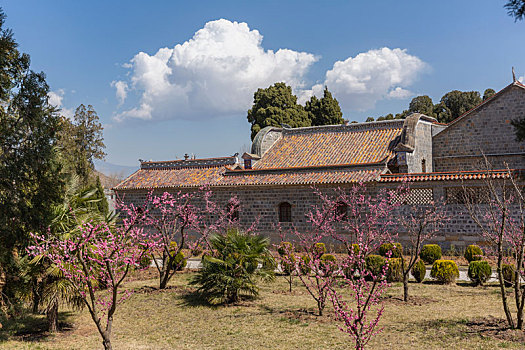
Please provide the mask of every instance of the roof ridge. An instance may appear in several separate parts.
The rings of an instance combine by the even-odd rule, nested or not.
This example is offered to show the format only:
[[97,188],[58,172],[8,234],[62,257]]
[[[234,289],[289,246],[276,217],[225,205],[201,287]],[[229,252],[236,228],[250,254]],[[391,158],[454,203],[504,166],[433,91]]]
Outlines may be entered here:
[[353,129],[384,129],[386,125],[388,127],[393,127],[397,124],[403,124],[405,119],[396,119],[394,120],[390,120],[367,122],[353,123],[343,124],[329,125],[313,126],[293,128],[283,128],[283,134],[293,134],[311,132],[334,131],[350,131]]

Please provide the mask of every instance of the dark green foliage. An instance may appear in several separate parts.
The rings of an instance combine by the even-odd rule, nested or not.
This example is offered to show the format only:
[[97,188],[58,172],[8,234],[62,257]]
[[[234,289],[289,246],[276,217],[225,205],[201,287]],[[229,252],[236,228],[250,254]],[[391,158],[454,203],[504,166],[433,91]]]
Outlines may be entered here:
[[381,274],[383,267],[384,266],[386,262],[385,258],[379,255],[372,254],[367,256],[365,260],[366,268],[369,271],[375,276],[377,276]]
[[471,261],[469,265],[468,272],[468,276],[472,282],[476,285],[482,285],[491,277],[492,270],[488,262],[483,260],[478,261]]
[[467,260],[469,263],[473,261],[482,260],[483,256],[483,252],[479,246],[475,245],[469,245],[465,251],[464,256]]
[[89,186],[94,184],[94,159],[103,159],[106,155],[103,151],[105,147],[103,140],[103,128],[99,120],[97,113],[91,105],[87,107],[81,104],[76,110],[72,121],[66,118],[61,118],[61,130],[58,144],[61,157],[65,172],[70,175],[75,174],[79,176],[84,186]]
[[525,18],[525,0],[509,0],[504,6],[507,11],[509,12],[507,12],[509,16],[514,17],[515,21],[522,20]]
[[437,260],[441,258],[442,254],[441,248],[439,245],[433,244],[426,244],[428,245],[424,245],[420,253],[420,257],[424,262],[428,264],[432,264]]
[[[257,278],[270,279],[274,277],[275,262],[268,248],[269,242],[265,237],[247,234],[231,228],[225,235],[217,234],[211,236],[210,243],[215,252],[214,256],[207,255],[202,261],[203,266],[190,283],[199,286],[198,291],[208,303],[213,305],[236,302],[243,296],[257,296],[259,289],[256,284]],[[258,268],[259,263],[262,267]]]
[[417,282],[420,283],[424,280],[426,273],[426,267],[423,261],[422,260],[418,260],[414,265],[411,271],[412,274]]
[[455,119],[476,106],[482,102],[479,92],[475,91],[461,92],[463,91],[453,90],[444,95],[441,99],[440,103],[436,106],[435,113],[439,122],[448,123]]
[[2,298],[14,296],[13,289],[18,282],[13,278],[19,273],[14,252],[23,251],[28,242],[30,232],[42,232],[44,227],[48,226],[52,217],[52,207],[61,202],[64,180],[59,175],[60,169],[55,150],[56,136],[59,126],[58,117],[53,107],[48,104],[48,96],[49,88],[46,82],[44,73],[36,73],[30,70],[30,60],[28,55],[19,52],[11,31],[5,27],[5,14],[0,10],[0,263],[7,279],[2,294]]
[[99,212],[103,215],[108,215],[109,211],[109,206],[106,198],[104,192],[104,190],[100,182],[100,178],[98,175],[96,178],[96,182],[94,187],[96,190],[96,197],[98,200],[96,203],[97,208]]
[[390,252],[391,250],[391,258],[401,258],[402,256],[403,249],[401,244],[399,243],[385,243],[380,246],[379,251],[379,255],[386,257],[389,251]]
[[305,109],[308,114],[312,126],[327,125],[333,125],[340,124],[344,123],[344,121],[339,103],[332,95],[329,90],[325,86],[323,98],[319,99],[315,96],[311,97],[310,101],[307,101],[305,105]]
[[418,96],[412,99],[410,103],[409,108],[408,110],[409,114],[414,113],[419,113],[424,114],[431,117],[434,117],[434,105],[432,100],[429,96],[425,95],[421,96]]
[[147,254],[144,254],[141,258],[139,263],[139,267],[143,269],[144,269],[150,266],[152,260],[151,255]]
[[431,271],[431,277],[442,283],[448,284],[454,282],[459,276],[459,271],[457,265],[454,261],[450,260],[436,260],[433,265]]
[[510,287],[513,286],[515,279],[515,268],[513,265],[509,264],[502,264],[502,271],[504,282],[506,287]]
[[401,258],[393,258],[389,259],[389,266],[387,274],[387,280],[390,282],[399,282],[403,281],[403,262]]
[[485,90],[483,96],[483,101],[484,101],[490,98],[496,93],[494,89],[489,88]]
[[254,103],[247,116],[248,120],[251,125],[251,140],[262,129],[267,126],[272,126],[281,127],[283,123],[293,127],[291,128],[310,126],[311,122],[309,117],[303,106],[297,104],[297,97],[293,95],[291,87],[282,82],[279,82],[265,89],[259,89],[254,95]]
[[513,120],[511,120],[511,124],[514,128],[514,129],[516,136],[516,140],[519,141],[524,141],[525,139],[525,115],[521,117]]

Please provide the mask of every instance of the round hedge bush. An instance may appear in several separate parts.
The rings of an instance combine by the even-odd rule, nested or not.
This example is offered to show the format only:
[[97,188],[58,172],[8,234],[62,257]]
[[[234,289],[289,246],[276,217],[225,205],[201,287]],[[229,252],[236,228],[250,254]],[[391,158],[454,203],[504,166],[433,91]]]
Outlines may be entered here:
[[389,251],[391,251],[392,252],[390,257],[393,258],[401,258],[403,250],[402,244],[398,243],[385,243],[380,246],[379,251],[379,255],[386,257]]
[[334,272],[336,269],[337,265],[337,261],[334,255],[330,254],[323,254],[320,259],[321,261],[321,268],[325,274]]
[[483,252],[481,248],[479,246],[475,245],[469,245],[465,251],[464,255],[465,259],[469,262],[482,260],[483,256]]
[[426,273],[426,267],[423,261],[422,260],[418,260],[414,265],[412,268],[411,272],[417,282],[420,283],[424,280]]
[[281,262],[280,263],[282,272],[284,275],[288,275],[292,274],[295,269],[295,262],[296,260],[295,255],[291,254],[293,255],[286,256],[286,258],[281,258]]
[[143,269],[148,268],[150,265],[152,261],[151,256],[148,254],[143,254],[139,262],[139,267]]
[[359,253],[360,249],[359,245],[357,244],[352,244],[351,247],[351,251],[348,253],[353,254],[355,255]]
[[431,277],[442,283],[451,283],[455,281],[459,276],[459,271],[457,265],[454,261],[450,260],[436,260],[433,265],[431,271]]
[[313,247],[313,254],[318,257],[320,258],[322,255],[326,253],[326,248],[324,243],[315,243]]
[[383,266],[384,266],[386,262],[385,258],[379,255],[371,254],[366,257],[365,262],[367,270],[371,272],[373,276],[377,276],[382,272]]
[[515,280],[515,268],[513,265],[509,264],[503,264],[502,267],[502,271],[504,282],[506,287],[510,287],[514,284]]
[[393,258],[389,259],[389,266],[387,274],[387,278],[388,282],[399,282],[403,281],[403,267],[402,263],[403,263],[401,258]]
[[311,272],[310,263],[311,260],[309,256],[307,255],[303,255],[299,263],[299,268],[300,272],[302,275],[306,275],[310,273]]
[[281,243],[278,249],[277,250],[278,253],[281,257],[287,255],[287,254],[291,254],[294,250],[292,243],[288,242],[281,242]]
[[468,276],[472,282],[476,285],[483,285],[490,277],[492,273],[492,270],[488,262],[483,260],[479,261],[471,261],[469,265],[468,272]]
[[428,245],[424,245],[420,253],[420,257],[424,262],[428,264],[432,264],[437,260],[438,260],[442,257],[442,253],[441,248],[439,245],[435,244],[426,244]]

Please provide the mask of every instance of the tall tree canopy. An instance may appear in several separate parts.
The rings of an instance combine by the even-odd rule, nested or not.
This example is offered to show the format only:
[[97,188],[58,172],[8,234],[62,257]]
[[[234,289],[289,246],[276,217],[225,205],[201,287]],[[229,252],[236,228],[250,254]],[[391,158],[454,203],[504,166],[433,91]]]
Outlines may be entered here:
[[449,123],[450,122],[469,110],[473,108],[482,102],[479,91],[470,91],[464,92],[456,90],[452,90],[443,96],[435,111],[438,121],[445,123]]
[[515,21],[521,20],[525,19],[525,0],[509,0],[504,6],[507,10],[509,12],[507,12],[509,16],[514,17]]
[[264,89],[258,89],[254,96],[254,103],[252,107],[248,112],[248,121],[252,124],[251,129],[251,136],[252,140],[261,129],[268,126],[276,126],[280,127],[283,124],[287,124],[292,127],[303,127],[311,125],[310,119],[303,106],[297,103],[297,97],[293,95],[291,87],[282,82],[280,82]]
[[484,101],[490,98],[496,93],[494,89],[489,88],[485,90],[483,96],[483,101]]
[[307,112],[312,126],[325,125],[335,125],[344,123],[344,121],[339,103],[332,95],[326,86],[325,86],[323,98],[319,99],[316,96],[312,96],[310,100],[306,102],[305,109]]
[[86,108],[82,103],[76,110],[74,116],[71,121],[66,118],[61,118],[62,130],[60,134],[59,141],[62,156],[66,170],[70,174],[75,174],[79,176],[84,186],[90,184],[94,184],[94,159],[103,159],[106,154],[104,151],[105,146],[103,140],[103,129],[98,116],[92,105],[90,105]]
[[19,52],[11,31],[5,28],[5,14],[0,10],[0,209],[0,257],[5,264],[10,258],[14,248],[23,247],[27,242],[29,232],[42,232],[47,225],[51,215],[50,208],[60,200],[63,182],[59,176],[60,168],[56,160],[55,148],[57,131],[59,127],[59,118],[54,108],[48,104],[48,96],[49,88],[46,82],[44,73],[36,73],[30,70],[29,56]]
[[418,113],[425,114],[425,115],[433,117],[434,115],[434,104],[432,100],[429,96],[425,95],[421,96],[418,96],[412,99],[412,101],[410,102],[408,111],[411,113]]

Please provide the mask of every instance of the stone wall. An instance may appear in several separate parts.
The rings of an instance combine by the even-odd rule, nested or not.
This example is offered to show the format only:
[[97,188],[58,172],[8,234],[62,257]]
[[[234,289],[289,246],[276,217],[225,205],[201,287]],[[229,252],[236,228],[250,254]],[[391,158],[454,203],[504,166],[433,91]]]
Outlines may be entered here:
[[[213,188],[212,200],[221,205],[225,206],[232,195],[236,195],[242,204],[239,216],[241,227],[249,227],[255,220],[259,218],[259,232],[271,238],[273,242],[278,242],[279,236],[277,229],[279,217],[278,208],[280,203],[287,202],[292,205],[292,223],[280,223],[283,230],[294,228],[300,231],[311,229],[305,215],[313,208],[311,206],[320,204],[320,200],[311,187],[305,186],[296,186],[274,187],[264,186],[266,187],[237,187],[234,192],[229,188]],[[431,242],[438,244],[444,249],[449,249],[452,245],[457,249],[463,249],[470,244],[484,244],[478,228],[469,215],[465,206],[461,204],[445,204],[447,188],[462,188],[463,184],[456,181],[430,181],[411,184],[416,199],[410,203],[415,205],[428,203],[429,200],[433,200],[439,205],[444,205],[450,220]],[[124,198],[126,202],[142,203],[146,196],[146,191],[127,191]],[[375,194],[381,189],[395,189],[399,184],[373,183],[368,186],[369,193]],[[397,229],[399,236],[398,240],[405,245],[408,243],[408,237],[400,225]],[[426,194],[428,189],[432,189],[432,198],[418,196],[416,191],[423,190]],[[474,187],[483,186],[483,182],[470,181],[464,184]],[[319,188],[325,193],[332,191],[334,187],[327,186]],[[400,216],[411,207],[405,206],[395,215]],[[353,185],[342,185],[341,189],[348,189]]]
[[525,142],[516,141],[515,133],[510,121],[525,115],[525,88],[512,85],[503,90],[491,100],[479,107],[468,115],[451,123],[447,128],[433,137],[433,153],[434,171],[439,172],[463,170],[484,170],[482,153],[487,155],[492,164],[492,168],[499,169],[505,168],[506,161],[510,168],[518,169],[525,168]]

